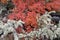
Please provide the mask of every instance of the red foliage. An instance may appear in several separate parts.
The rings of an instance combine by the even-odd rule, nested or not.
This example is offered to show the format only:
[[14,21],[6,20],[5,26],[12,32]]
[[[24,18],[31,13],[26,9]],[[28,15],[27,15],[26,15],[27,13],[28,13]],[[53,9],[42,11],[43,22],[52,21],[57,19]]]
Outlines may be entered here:
[[[45,0],[12,0],[13,4],[14,2],[15,8],[13,9],[13,13],[12,13],[9,15],[8,16],[9,19],[14,20],[19,20],[20,19],[25,22],[25,25],[24,26],[26,30],[24,31],[29,32],[31,32],[34,28],[38,28],[36,16],[38,15],[36,14],[44,14],[46,10],[45,9],[45,8],[49,11],[53,10],[58,11],[60,11],[60,0],[51,0],[51,2],[49,2],[45,3]],[[17,33],[18,33],[22,32],[22,28],[19,27],[16,29]],[[7,0],[1,0],[0,2],[4,3],[5,5],[7,2]]]
[[22,33],[22,28],[20,27],[19,26],[16,30],[16,32],[19,33],[17,34]]
[[29,6],[29,10],[33,11],[44,14],[45,12],[45,7],[46,6],[42,5],[43,4],[39,2],[37,3],[36,3],[31,6]]
[[[14,19],[17,20],[21,19],[21,20],[25,22],[25,27],[27,32],[33,31],[31,30],[38,27],[37,25],[37,21],[36,17],[38,13],[40,14],[44,14],[45,12],[45,8],[49,10],[49,11],[54,10],[58,11],[59,9],[60,11],[60,1],[58,0],[54,0],[51,2],[45,4],[45,0],[13,0],[11,1],[15,4],[15,8],[13,13],[8,16],[8,18],[14,20]],[[26,11],[26,9],[27,9],[27,10]],[[24,13],[24,11],[25,11],[25,12]]]
[[[38,0],[17,0],[19,1],[15,0],[13,0],[11,1],[15,4],[15,8],[13,13],[8,16],[9,19],[15,20],[19,20],[20,19],[25,22],[26,33],[27,32],[31,32],[32,30],[33,29],[38,27],[37,24],[37,18],[36,20],[37,13],[38,13],[42,14],[40,13],[44,14],[45,10],[43,9],[45,9],[44,4],[41,4],[45,1],[41,0],[42,1]],[[17,30],[18,28],[17,32],[21,33],[19,31],[22,31],[20,30],[19,29],[18,27]],[[26,10],[24,9],[28,9],[26,12],[28,13],[23,12]]]
[[30,27],[32,26],[27,26],[26,28],[26,32],[28,32],[28,33],[32,31],[34,29]]
[[46,4],[46,9],[50,10],[49,11],[53,10],[58,11],[60,11],[60,0],[54,0],[51,2]]

